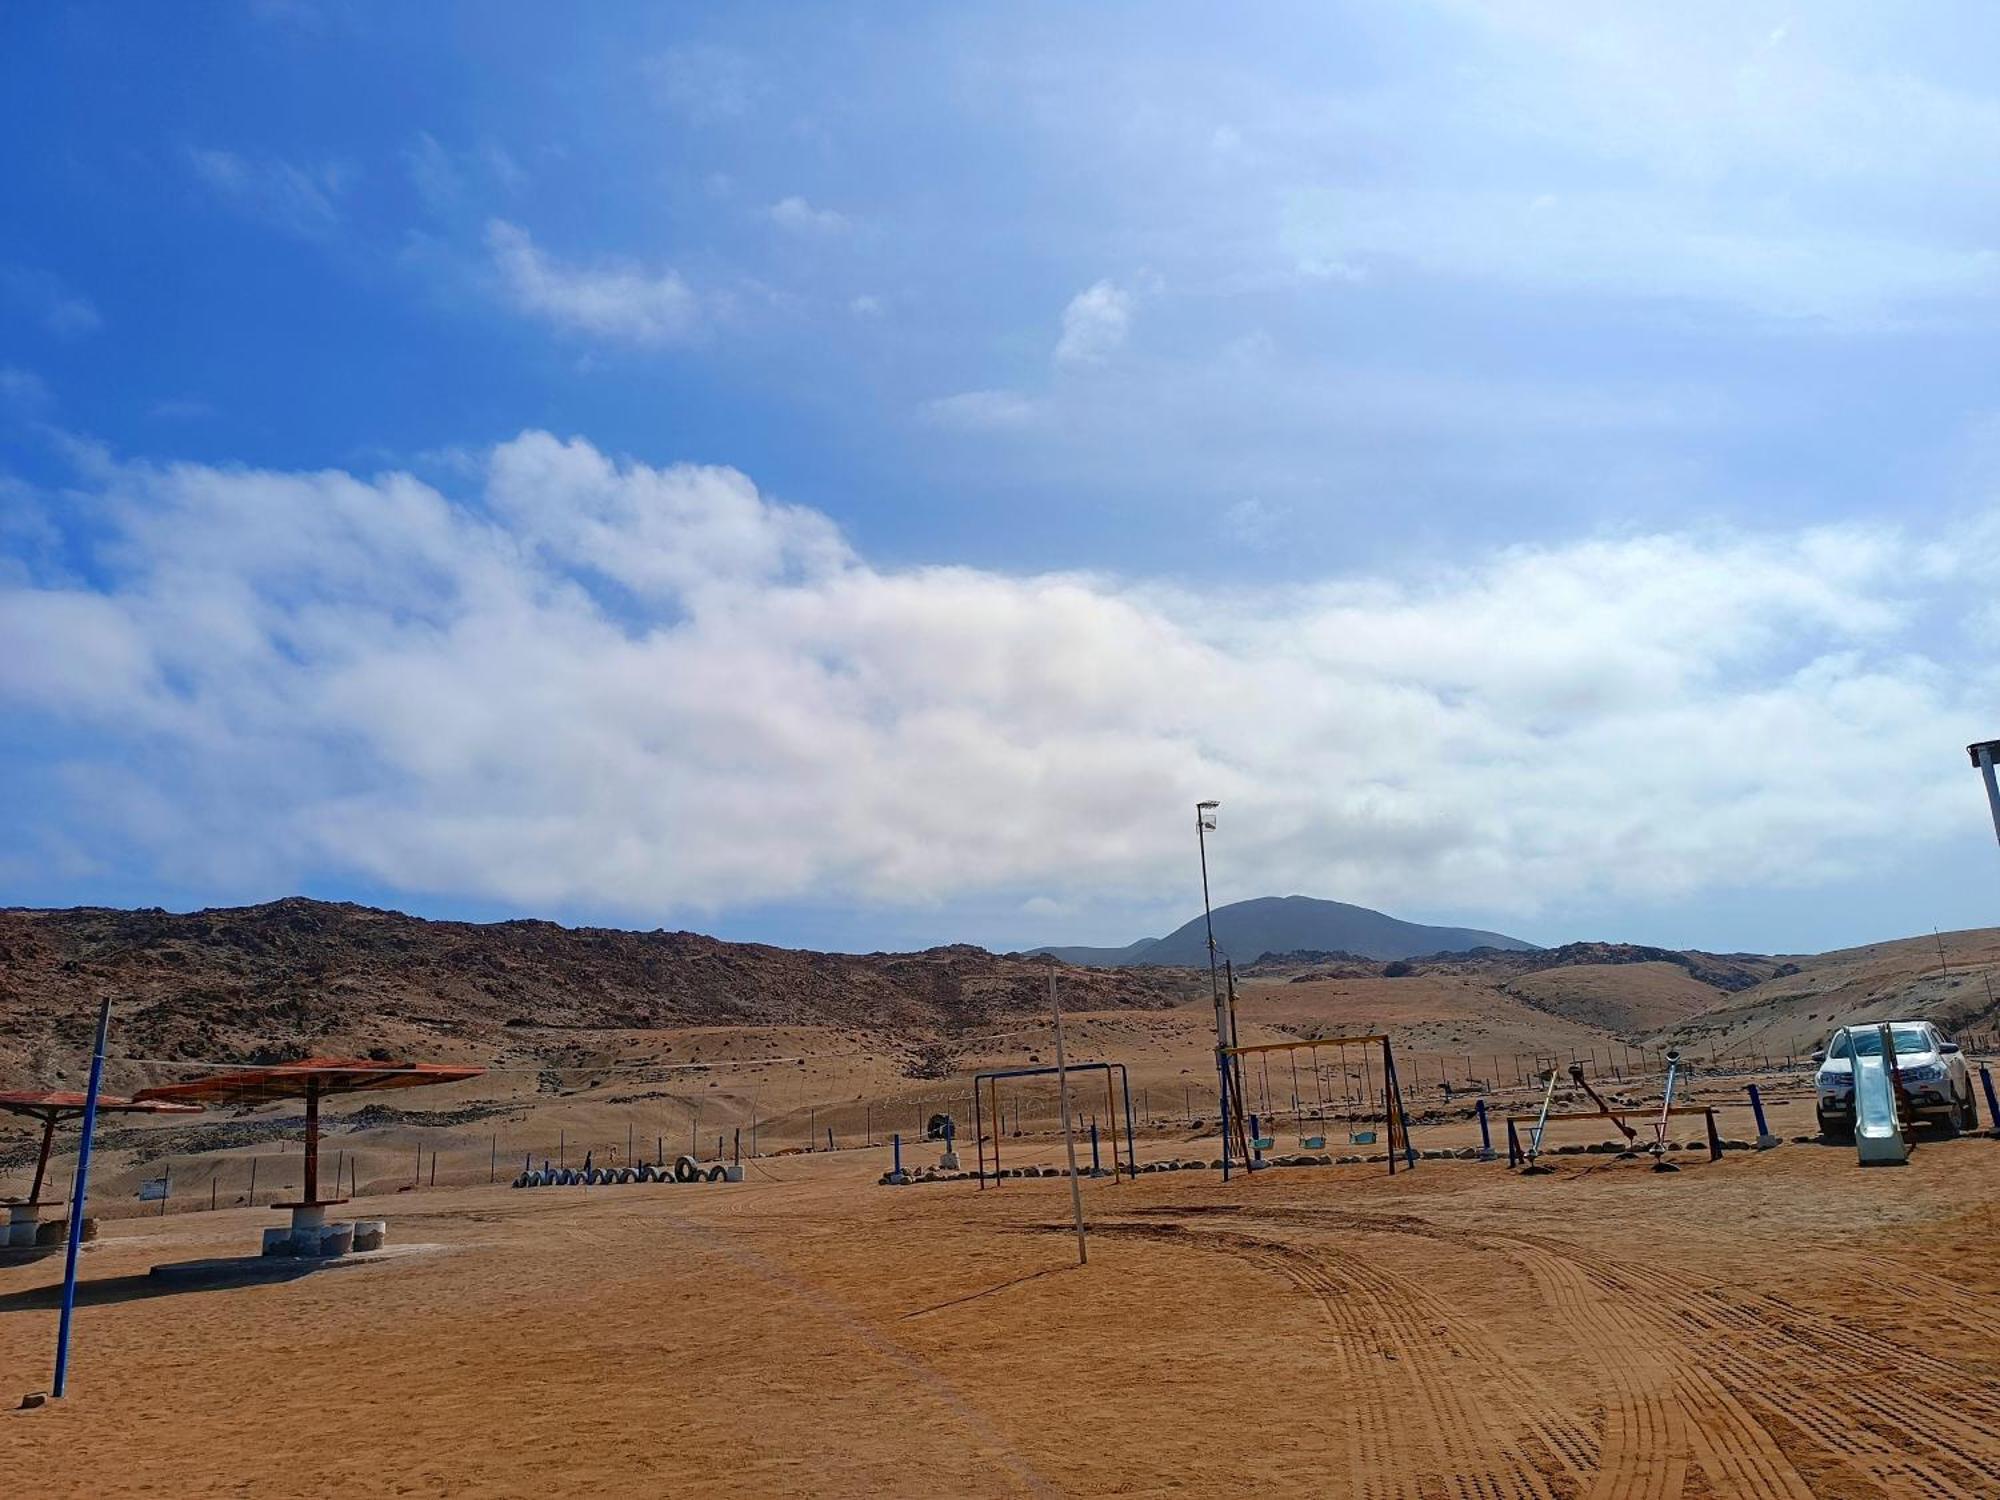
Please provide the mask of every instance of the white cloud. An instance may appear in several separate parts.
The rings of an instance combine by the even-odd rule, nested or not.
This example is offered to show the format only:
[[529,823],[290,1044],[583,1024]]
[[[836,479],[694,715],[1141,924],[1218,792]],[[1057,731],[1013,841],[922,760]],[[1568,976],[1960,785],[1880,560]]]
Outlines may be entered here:
[[1129,332],[1134,308],[1133,295],[1109,280],[1101,280],[1073,297],[1062,314],[1060,336],[1053,355],[1058,364],[1089,364],[1102,362],[1122,347]]
[[334,161],[305,167],[276,157],[253,160],[225,149],[191,148],[187,157],[195,176],[220,199],[238,211],[287,232],[309,237],[327,233],[340,219],[340,199],[352,181],[352,170]]
[[984,389],[963,392],[933,399],[923,404],[922,413],[928,421],[938,426],[968,431],[1014,430],[1032,426],[1042,419],[1045,409],[1041,400],[1021,392],[1004,389]]
[[1255,890],[1364,893],[1373,902],[1520,912],[1608,893],[1648,899],[1753,883],[1812,884],[1963,826],[1967,790],[1937,769],[2000,689],[1990,654],[1943,639],[1922,651],[1914,625],[1985,593],[1963,538],[1884,529],[1637,536],[1510,550],[1475,566],[1242,592],[957,567],[876,568],[819,513],[775,503],[733,470],[617,463],[587,444],[530,432],[492,452],[475,495],[456,501],[410,477],[99,464],[75,495],[107,537],[89,590],[58,580],[0,582],[1,667],[0,705],[69,724],[95,753],[72,768],[78,805],[39,810],[51,839],[107,838],[165,879],[293,883],[328,870],[402,890],[666,918],[670,913],[800,897],[917,907],[958,900],[1139,905],[1185,857],[1184,806],[1200,794],[1223,798],[1233,868],[1256,871]]
[[32,316],[50,332],[62,337],[71,337],[97,331],[103,322],[100,312],[89,298],[75,291],[53,273],[26,266],[0,264],[0,292],[8,303]]
[[804,235],[821,235],[841,232],[849,227],[849,221],[837,211],[815,208],[800,196],[789,196],[772,205],[767,213],[774,224],[790,233]]
[[486,243],[507,296],[519,310],[564,328],[608,340],[638,345],[663,345],[686,341],[698,333],[703,321],[699,297],[673,269],[650,271],[624,264],[577,266],[560,264],[537,247],[525,230],[498,218],[486,225]]

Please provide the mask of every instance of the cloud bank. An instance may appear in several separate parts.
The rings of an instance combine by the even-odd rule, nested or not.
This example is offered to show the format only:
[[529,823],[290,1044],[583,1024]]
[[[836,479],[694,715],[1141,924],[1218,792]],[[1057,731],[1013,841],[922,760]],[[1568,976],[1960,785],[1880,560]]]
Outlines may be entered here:
[[1814,882],[1963,824],[1965,791],[1949,762],[2000,682],[1988,655],[1944,660],[1936,620],[1993,591],[1992,550],[1888,528],[1603,538],[1507,551],[1474,566],[1275,590],[1207,590],[1098,576],[871,565],[822,513],[775,501],[734,470],[615,461],[586,442],[531,431],[490,451],[469,493],[451,497],[407,474],[308,473],[96,460],[62,508],[91,522],[86,566],[0,577],[0,707],[69,750],[48,755],[54,792],[22,831],[24,848],[137,851],[162,880],[263,892],[334,872],[393,889],[656,920],[791,899],[918,908],[970,898],[1053,905],[1156,898],[1185,884],[1187,804],[1219,796],[1232,859],[1258,886],[1523,913],[1597,892],[1656,898],[1727,884]]

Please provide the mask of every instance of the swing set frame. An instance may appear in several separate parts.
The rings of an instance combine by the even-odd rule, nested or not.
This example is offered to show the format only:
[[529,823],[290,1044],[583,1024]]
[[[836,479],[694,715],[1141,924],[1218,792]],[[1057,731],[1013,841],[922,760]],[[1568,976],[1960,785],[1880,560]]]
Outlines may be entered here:
[[[1244,1057],[1329,1048],[1342,1049],[1352,1046],[1363,1048],[1364,1067],[1370,1056],[1369,1050],[1379,1045],[1382,1074],[1381,1094],[1388,1172],[1395,1175],[1398,1155],[1404,1156],[1404,1167],[1414,1169],[1418,1155],[1410,1144],[1409,1127],[1390,1037],[1385,1033],[1321,1037],[1287,1042],[1232,1046],[1219,1050],[1229,1063],[1239,1063]],[[1220,1070],[1224,1095],[1221,1113],[1224,1181],[1228,1180],[1232,1167],[1231,1126],[1245,1145],[1243,1166],[1248,1171],[1261,1169],[1260,1151],[1253,1153],[1245,1123],[1242,1098],[1228,1098],[1231,1075],[1241,1076],[1239,1068],[1227,1065]],[[1372,1102],[1364,1100],[1364,1108],[1372,1108]],[[1320,1077],[1315,1057],[1315,1078]],[[1324,1128],[1324,1107],[1319,1117]],[[1299,1111],[1295,1093],[1295,1117]]]

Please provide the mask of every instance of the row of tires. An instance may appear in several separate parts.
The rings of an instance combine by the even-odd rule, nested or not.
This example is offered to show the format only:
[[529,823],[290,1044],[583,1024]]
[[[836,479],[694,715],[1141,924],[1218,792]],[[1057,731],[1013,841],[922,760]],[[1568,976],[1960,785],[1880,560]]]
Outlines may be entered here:
[[671,1167],[647,1165],[607,1168],[557,1168],[523,1171],[511,1184],[517,1189],[547,1186],[592,1186],[634,1183],[668,1183],[721,1182],[726,1180],[726,1168],[719,1164],[705,1168],[692,1157],[683,1155]]

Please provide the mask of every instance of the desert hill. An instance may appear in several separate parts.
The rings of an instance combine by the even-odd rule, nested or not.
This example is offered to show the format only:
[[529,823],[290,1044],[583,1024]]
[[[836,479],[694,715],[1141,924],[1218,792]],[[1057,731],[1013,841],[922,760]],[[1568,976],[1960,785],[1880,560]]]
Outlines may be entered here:
[[1703,1053],[1805,1052],[1822,1043],[1834,1027],[1846,1022],[1908,1017],[1935,1019],[1948,1032],[1990,1033],[2000,1029],[2000,929],[1975,929],[1872,944],[1794,959],[1770,978],[1673,1027],[1665,1036]]
[[[365,1050],[386,1038],[399,1046],[491,1051],[515,1041],[525,1028],[652,1031],[708,1026],[846,1026],[947,1035],[1043,1008],[1049,964],[958,945],[910,954],[827,954],[727,942],[694,933],[571,928],[540,920],[482,924],[427,920],[357,905],[292,898],[261,905],[180,913],[99,909],[0,911],[0,1064],[56,1043],[72,1053],[86,1042],[92,1006],[107,988],[119,999],[122,1046],[151,1057],[265,1060],[312,1050]],[[1168,971],[1071,973],[1064,979],[1074,1006],[1096,1010],[1170,1007],[1191,992],[1192,978]]]
[[[1264,955],[1305,951],[1339,952],[1366,959],[1390,960],[1484,948],[1503,951],[1532,950],[1534,945],[1504,935],[1475,929],[1432,926],[1404,921],[1381,912],[1350,904],[1295,895],[1239,901],[1214,909],[1213,920],[1217,947],[1242,968]],[[1122,948],[1054,947],[1033,950],[1081,966],[1205,966],[1208,961],[1206,920],[1198,915],[1163,938],[1142,940]]]

